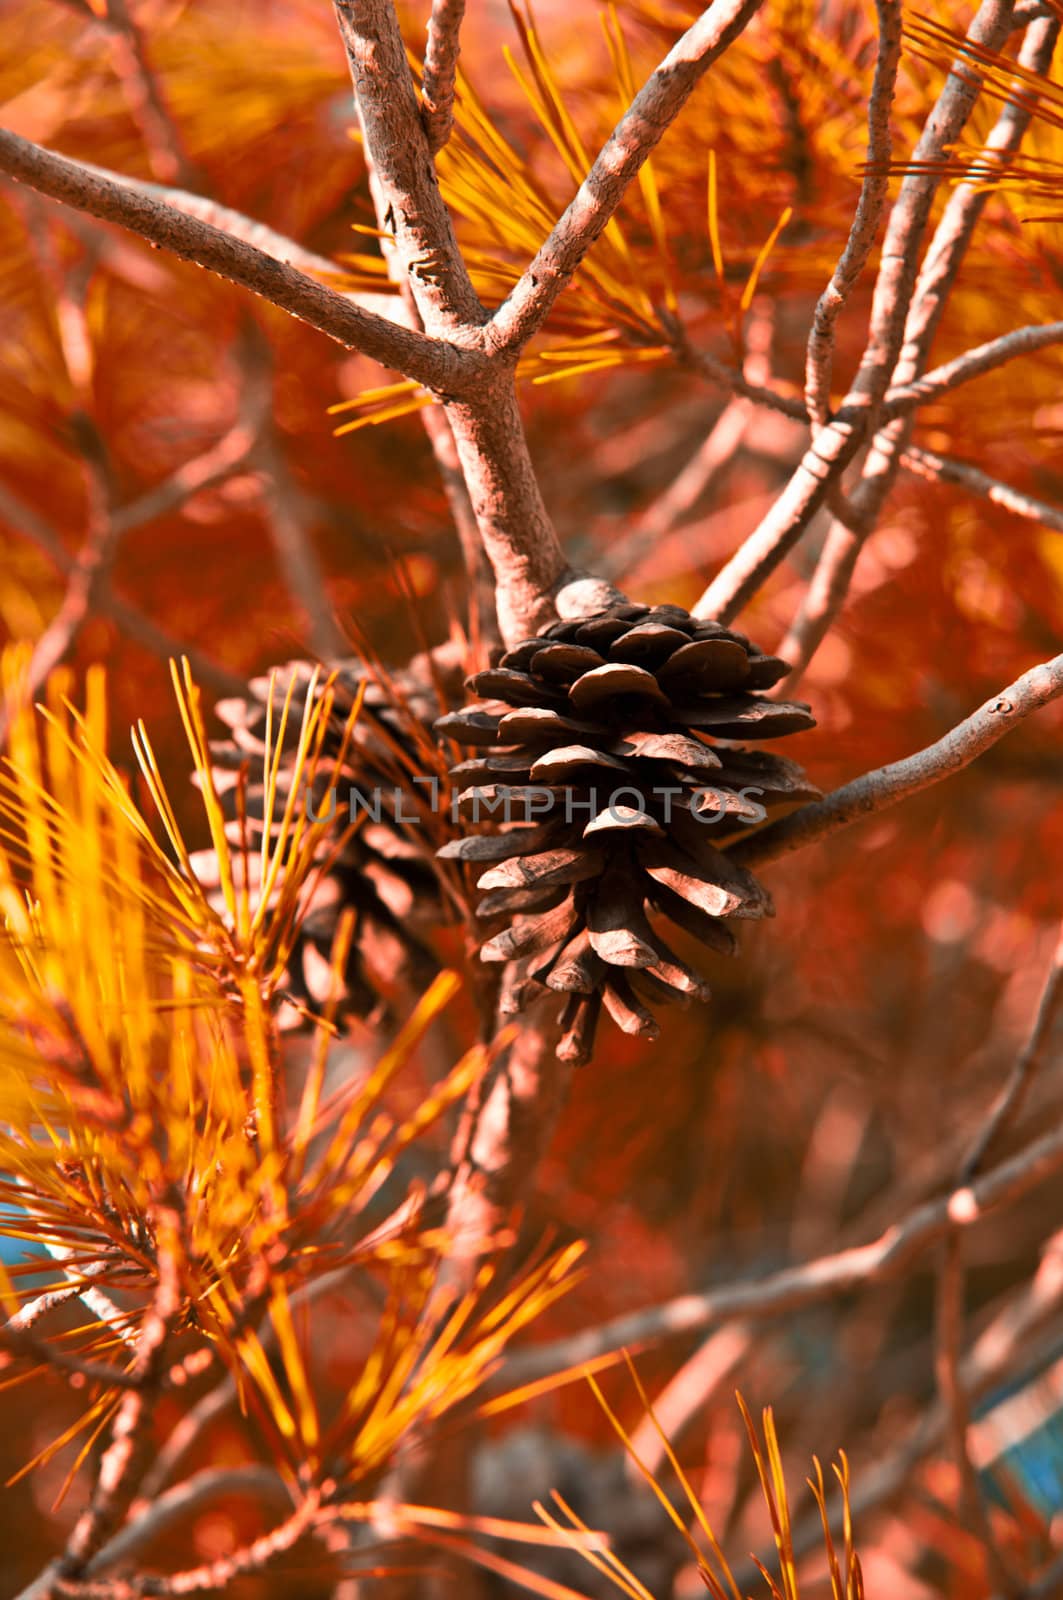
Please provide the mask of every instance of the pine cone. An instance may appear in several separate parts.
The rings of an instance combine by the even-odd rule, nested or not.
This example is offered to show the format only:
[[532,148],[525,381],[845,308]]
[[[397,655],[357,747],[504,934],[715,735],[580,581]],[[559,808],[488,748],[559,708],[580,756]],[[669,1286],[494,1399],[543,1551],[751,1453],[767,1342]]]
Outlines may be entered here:
[[[449,649],[415,657],[408,667],[394,673],[371,670],[358,660],[342,662],[330,674],[335,698],[330,727],[313,784],[314,814],[325,815],[335,806],[335,827],[320,854],[330,860],[327,872],[313,877],[286,975],[288,996],[294,1004],[281,1019],[286,1026],[319,1012],[331,989],[330,956],[342,913],[353,908],[357,918],[337,1014],[341,1022],[352,1016],[381,1018],[387,1010],[381,994],[398,984],[417,991],[430,984],[440,965],[422,937],[448,919],[449,909],[433,854],[437,842],[428,788],[413,785],[413,777],[442,776],[431,727],[441,708],[458,697],[462,670]],[[252,849],[260,843],[265,801],[263,766],[271,677],[251,679],[247,696],[220,701],[215,708],[232,737],[210,744],[215,783],[232,819],[236,818],[240,770],[245,769],[244,801]],[[295,660],[272,675],[274,740],[290,684],[294,683],[285,734],[275,813],[283,811],[291,781],[291,765],[313,672],[312,664]],[[364,685],[364,698],[342,766],[338,761],[344,730],[356,696]],[[352,789],[359,792],[354,811],[366,811],[357,829],[350,830]],[[239,840],[236,820],[228,828],[235,843]]]
[[734,936],[723,919],[774,914],[767,891],[719,848],[719,840],[764,816],[769,806],[818,796],[800,768],[787,759],[712,741],[774,738],[814,726],[807,706],[768,700],[762,695],[789,671],[785,662],[763,654],[741,633],[693,618],[679,606],[621,604],[586,618],[556,622],[502,656],[500,664],[469,679],[466,686],[485,699],[436,721],[436,732],[485,751],[451,770],[462,815],[473,821],[493,814],[502,830],[449,842],[439,854],[481,867],[479,916],[507,924],[481,947],[481,959],[506,963],[503,1005],[515,1012],[546,989],[567,993],[558,1056],[577,1062],[589,1058],[602,1005],[625,1032],[654,1038],[660,1030],[646,1003],[708,998],[706,984],[666,944],[650,915],[665,917],[715,951],[732,952]]

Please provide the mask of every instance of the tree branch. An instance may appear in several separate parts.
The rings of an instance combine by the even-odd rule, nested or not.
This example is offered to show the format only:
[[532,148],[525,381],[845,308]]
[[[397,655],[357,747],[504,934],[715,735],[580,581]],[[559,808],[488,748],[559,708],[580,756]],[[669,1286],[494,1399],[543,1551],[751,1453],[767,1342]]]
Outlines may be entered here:
[[[140,609],[105,586],[96,598],[95,604],[100,613],[109,616],[131,638],[163,659],[187,656],[197,681],[223,695],[233,695],[247,688],[245,680],[221,666],[192,646],[171,635],[152,620]],[[13,530],[37,545],[51,560],[61,574],[67,576],[73,570],[74,560],[57,535],[30,507],[26,506],[0,483],[0,515],[7,520]]]
[[731,1318],[765,1319],[791,1313],[895,1276],[941,1241],[953,1227],[965,1229],[980,1221],[989,1211],[1012,1204],[1063,1169],[1063,1130],[1054,1130],[975,1181],[967,1190],[954,1194],[922,1204],[872,1242],[778,1271],[759,1280],[733,1283],[676,1298],[618,1318],[564,1340],[523,1349],[508,1357],[490,1387],[490,1393],[504,1392],[626,1350],[633,1351],[665,1338],[703,1332]]
[[190,1517],[202,1508],[214,1505],[225,1496],[252,1495],[290,1505],[290,1497],[280,1476],[274,1468],[254,1463],[232,1468],[207,1468],[152,1498],[139,1515],[130,1520],[99,1549],[86,1568],[86,1576],[94,1577],[129,1559],[172,1527]]
[[[346,274],[342,265],[311,250],[275,229],[207,195],[119,173],[95,163],[80,161],[75,164],[82,170],[164,204],[172,209],[204,222],[233,237],[251,245],[265,254],[306,274],[339,280]],[[394,292],[348,291],[339,288],[339,293],[365,310],[387,321],[410,325],[400,297]]]
[[1063,509],[1037,499],[994,478],[972,465],[943,456],[922,446],[910,445],[903,452],[900,463],[913,474],[935,481],[957,485],[1021,517],[1040,522],[1058,532],[1063,532]]
[[763,0],[714,0],[648,78],[596,158],[574,198],[510,294],[485,327],[486,348],[493,353],[519,351],[541,327],[555,301],[617,209],[627,189],[708,68],[746,28]]
[[465,0],[433,0],[428,28],[427,45],[423,66],[421,114],[430,151],[435,154],[446,145],[452,128],[457,63],[460,52],[459,35],[465,9]]
[[749,868],[767,864],[907,798],[963,769],[1033,712],[1063,695],[1063,654],[1035,667],[990,700],[934,744],[909,757],[859,777],[818,802],[807,805],[731,847],[729,857]]
[[[830,627],[847,594],[860,555],[894,483],[914,422],[908,413],[888,421],[875,437],[847,515],[835,517],[805,601],[779,652],[795,665],[790,687],[799,679]],[[949,295],[989,195],[984,185],[969,182],[959,185],[950,196],[913,290],[903,321],[903,340],[892,370],[892,385],[906,390],[916,383],[926,362]],[[985,145],[1000,168],[1018,151],[1032,115],[1032,104],[1004,105]],[[916,149],[915,159],[938,160],[963,126],[977,91],[954,95],[948,140],[929,121]],[[1058,20],[1033,22],[1020,50],[1020,64],[1030,71],[1043,71],[1050,61],[1059,29]],[[1007,18],[983,4],[968,37],[980,32],[987,36],[977,41],[999,47],[1006,33]],[[926,217],[911,242],[913,263]],[[892,216],[883,252],[890,248],[894,220]],[[913,202],[910,217],[917,220],[920,207]],[[983,11],[987,13],[980,31],[977,25]]]
[[900,0],[876,0],[879,36],[874,76],[868,110],[867,162],[860,195],[849,237],[831,280],[817,304],[807,346],[805,396],[808,417],[815,428],[824,425],[829,418],[835,323],[869,257],[888,193],[888,165],[891,151],[890,116],[901,52],[902,9]]
[[[1034,1282],[990,1321],[959,1366],[959,1379],[971,1399],[980,1397],[1010,1374],[1027,1338],[1056,1315],[1063,1293],[1063,1277],[1060,1235],[1048,1240]],[[851,1508],[854,1518],[862,1517],[894,1497],[910,1483],[916,1466],[936,1447],[946,1428],[945,1408],[937,1401],[922,1413],[900,1442],[884,1459],[869,1469],[857,1470]],[[823,1527],[817,1509],[797,1522],[793,1532],[794,1551],[799,1556],[820,1544]],[[750,1564],[736,1572],[736,1580],[743,1590],[757,1579],[757,1569]],[[1036,1584],[1025,1591],[1028,1600],[1042,1592]]]
[[[472,348],[485,349],[484,312],[470,280],[441,197],[396,17],[389,0],[334,0],[348,55],[361,119],[379,225],[392,237],[392,252],[428,335],[446,335]],[[446,411],[482,542],[496,577],[496,611],[504,642],[514,644],[556,616],[566,585],[579,577],[569,567],[547,511],[529,455],[514,388],[514,360],[496,351],[479,371],[476,385],[450,395]],[[568,596],[571,604],[591,609],[617,594],[609,585],[578,586]]]
[[960,1169],[960,1184],[968,1185],[982,1167],[987,1153],[1020,1111],[1032,1082],[1045,1062],[1056,1025],[1063,1012],[1063,923],[1043,987],[1036,1016],[1029,1036]]
[[897,383],[888,390],[882,410],[883,419],[889,420],[940,396],[1021,356],[1063,342],[1063,321],[1019,328],[974,348],[911,383]]
[[485,322],[486,313],[476,293],[456,241],[451,220],[441,194],[399,26],[390,0],[334,0],[334,7],[347,54],[362,126],[366,153],[372,168],[379,223],[393,238],[395,250],[427,333],[441,336],[465,335]]
[[965,1526],[981,1546],[987,1577],[1007,1595],[1017,1596],[1018,1588],[996,1544],[968,1445],[970,1414],[968,1395],[962,1376],[965,1275],[959,1233],[953,1227],[946,1236],[937,1287],[935,1368],[939,1398],[946,1417],[946,1429],[960,1485],[959,1501]]
[[349,299],[279,261],[258,248],[145,193],[112,180],[4,129],[0,129],[0,170],[41,193],[106,222],[114,222],[151,243],[234,282],[312,326],[345,347],[354,349],[444,395],[475,386],[481,365],[474,353],[403,327],[361,309]]
[[[935,171],[920,170],[905,177],[889,218],[872,299],[868,338],[858,370],[840,413],[818,433],[777,504],[713,580],[694,607],[695,615],[729,622],[736,615],[794,547],[817,510],[827,500],[878,417],[880,407],[900,354],[916,283],[918,254],[941,178]],[[928,119],[912,160],[938,162],[962,131],[977,98],[979,85],[966,67],[954,66]],[[967,32],[968,41],[993,49],[1003,43],[1010,29],[1012,0],[983,0]]]
[[827,501],[842,474],[860,449],[864,436],[864,421],[849,421],[838,415],[816,435],[783,491],[758,526],[707,587],[693,608],[694,616],[728,622],[734,618],[796,544],[817,511]]
[[142,1322],[131,1374],[135,1385],[124,1394],[111,1429],[111,1439],[100,1461],[90,1503],[80,1516],[54,1569],[58,1582],[79,1578],[117,1521],[132,1492],[137,1458],[145,1442],[144,1436],[164,1372],[165,1350],[181,1305],[181,1286],[178,1265],[181,1225],[179,1213],[170,1206],[159,1206],[150,1220],[154,1232],[157,1280],[154,1298]]

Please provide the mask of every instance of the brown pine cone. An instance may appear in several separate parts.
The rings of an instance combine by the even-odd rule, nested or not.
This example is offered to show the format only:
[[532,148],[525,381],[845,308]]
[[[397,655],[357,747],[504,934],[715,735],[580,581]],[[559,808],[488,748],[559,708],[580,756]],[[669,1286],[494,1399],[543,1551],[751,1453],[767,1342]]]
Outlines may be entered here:
[[[320,856],[331,858],[327,872],[312,877],[287,972],[285,1026],[318,1014],[331,989],[330,956],[340,918],[348,908],[356,912],[356,926],[345,970],[337,1021],[354,1016],[381,1019],[388,1009],[381,996],[396,987],[423,991],[440,968],[424,937],[451,916],[434,856],[442,817],[427,784],[415,785],[412,778],[442,777],[438,748],[431,733],[433,719],[460,695],[461,664],[447,646],[391,674],[353,659],[318,674],[317,694],[331,678],[335,698],[330,726],[313,784],[313,813],[324,816],[334,806],[336,823]],[[253,852],[260,843],[266,791],[262,775],[271,677],[251,679],[247,696],[220,701],[214,709],[231,730],[230,738],[211,743],[215,783],[231,817],[230,838],[239,843],[238,791],[242,769],[248,840]],[[314,668],[297,660],[277,669],[272,677],[274,740],[290,684],[294,684],[285,735],[274,814],[282,814],[291,782],[291,765]],[[364,685],[364,697],[343,764],[338,761],[344,730],[356,696]],[[202,852],[196,866],[202,881],[211,883],[211,852]],[[362,819],[351,828],[351,789],[358,791],[353,812]]]
[[789,671],[784,661],[763,654],[743,635],[713,622],[697,621],[679,606],[622,604],[588,617],[554,623],[466,682],[483,699],[436,722],[436,733],[485,751],[451,770],[462,815],[472,821],[494,818],[502,829],[449,842],[440,856],[481,866],[479,916],[506,924],[480,948],[481,959],[508,963],[502,990],[514,1012],[548,988],[567,994],[559,1057],[577,1062],[589,1058],[602,1005],[625,1032],[655,1038],[659,1029],[646,1003],[708,998],[705,982],[670,950],[650,917],[659,913],[715,951],[733,951],[734,937],[724,918],[772,915],[771,899],[755,878],[720,851],[719,840],[762,818],[772,805],[818,797],[800,768],[784,758],[734,747],[729,740],[774,738],[814,726],[807,705],[770,701],[762,695]]

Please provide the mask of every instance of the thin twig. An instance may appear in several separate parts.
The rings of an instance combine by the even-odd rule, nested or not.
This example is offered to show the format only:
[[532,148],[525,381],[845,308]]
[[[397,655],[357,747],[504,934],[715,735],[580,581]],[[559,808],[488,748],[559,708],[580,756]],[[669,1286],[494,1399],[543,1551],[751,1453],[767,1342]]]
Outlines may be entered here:
[[764,1319],[789,1314],[895,1276],[941,1241],[953,1226],[966,1230],[992,1210],[1014,1203],[1063,1168],[1063,1131],[1057,1130],[1027,1145],[1021,1152],[975,1180],[968,1190],[924,1203],[870,1243],[777,1271],[759,1280],[733,1283],[686,1295],[623,1316],[560,1341],[521,1350],[508,1357],[490,1387],[492,1393],[519,1387],[627,1349],[634,1350],[666,1338],[705,1331],[732,1318]]
[[967,1185],[981,1169],[989,1150],[1019,1113],[1034,1079],[1045,1063],[1056,1025],[1063,1011],[1063,923],[1043,987],[1036,1016],[1028,1039],[1017,1057],[1005,1082],[960,1169],[960,1184]]
[[774,328],[772,306],[765,296],[756,297],[746,335],[747,350],[739,380],[750,392],[745,395],[734,393],[687,464],[657,498],[643,512],[628,537],[610,544],[600,565],[610,576],[620,576],[670,533],[694,507],[720,473],[738,454],[756,413],[756,395],[772,393],[765,387],[771,375],[771,350]]
[[274,1468],[255,1463],[232,1468],[206,1468],[167,1490],[154,1494],[130,1520],[99,1549],[86,1568],[87,1577],[97,1576],[131,1557],[175,1525],[195,1515],[200,1509],[214,1505],[225,1496],[245,1495],[290,1504],[290,1496],[281,1477]]
[[980,1542],[988,1578],[1006,1594],[1015,1596],[1019,1591],[997,1545],[979,1486],[977,1473],[968,1448],[969,1402],[961,1374],[963,1340],[965,1275],[960,1234],[953,1227],[944,1240],[942,1263],[939,1271],[936,1306],[936,1341],[935,1364],[938,1392],[946,1417],[946,1428],[960,1484],[960,1503],[966,1528]]
[[242,416],[217,442],[198,455],[185,462],[163,481],[112,512],[112,531],[115,537],[120,538],[146,523],[171,514],[195,495],[222,483],[236,474],[247,464],[258,434],[269,411],[269,385],[263,385],[245,408]]
[[863,422],[845,420],[840,413],[813,440],[787,484],[762,521],[710,583],[692,609],[695,616],[726,622],[732,620],[794,547],[821,506],[825,504],[863,443]]
[[1022,356],[1063,342],[1063,322],[1057,321],[1017,329],[971,349],[913,382],[890,385],[882,409],[883,418],[889,420],[957,388]]
[[[221,666],[194,647],[170,634],[151,619],[140,609],[105,586],[95,599],[96,608],[100,613],[111,617],[129,637],[163,659],[175,659],[186,655],[197,681],[223,695],[232,695],[246,688],[245,680]],[[0,514],[13,530],[28,539],[44,552],[63,576],[70,575],[75,559],[61,542],[57,533],[32,508],[22,503],[0,483]]]
[[[24,694],[31,701],[53,669],[70,653],[93,610],[96,597],[106,586],[119,539],[113,521],[116,497],[116,483],[109,452],[93,416],[93,346],[83,305],[96,260],[91,254],[77,270],[63,274],[51,250],[48,230],[40,229],[36,235],[42,269],[54,288],[57,327],[66,383],[74,398],[68,414],[68,427],[80,456],[85,484],[86,524],[83,542],[71,565],[64,594],[56,613],[37,639],[25,677]],[[0,740],[6,735],[6,718],[0,715]]]
[[[38,1320],[53,1310],[58,1309],[81,1296],[83,1286],[79,1283],[67,1283],[66,1285],[43,1292],[22,1305],[18,1311],[12,1315],[7,1324],[7,1329],[12,1332],[27,1331],[33,1328]],[[90,1276],[85,1272],[84,1277]]]
[[807,805],[730,848],[730,857],[745,866],[763,865],[827,837],[842,828],[889,807],[960,771],[1035,711],[1063,695],[1063,654],[1030,670],[965,719],[941,739],[916,754],[857,778],[818,802]]
[[138,1381],[133,1374],[119,1367],[82,1358],[56,1345],[55,1341],[47,1337],[37,1335],[32,1328],[16,1327],[13,1319],[8,1323],[0,1326],[0,1372],[17,1359],[30,1359],[111,1389],[131,1389],[136,1387]]
[[1021,517],[1039,522],[1056,531],[1063,532],[1063,509],[1042,501],[996,479],[974,466],[939,454],[922,446],[909,445],[902,455],[901,464],[914,474],[934,481],[955,484]]
[[[183,465],[166,481],[112,512],[109,533],[117,537],[146,522],[178,508],[183,501],[227,479],[244,462],[251,440],[245,426],[241,423],[201,456]],[[235,694],[245,682],[197,649],[167,632],[133,603],[113,592],[105,574],[98,575],[92,603],[94,611],[111,617],[128,636],[164,660],[186,656],[198,681],[221,694]],[[33,509],[0,484],[0,516],[17,532],[43,550],[61,575],[69,579],[75,569],[76,558],[69,552],[54,529]]]
[[610,576],[620,577],[649,553],[677,526],[711,485],[720,472],[733,460],[748,432],[754,411],[753,401],[736,396],[728,402],[695,453],[668,487],[646,510],[628,535],[607,547],[598,565]]
[[110,29],[118,61],[118,68],[124,94],[140,129],[154,169],[163,182],[194,186],[199,175],[188,156],[183,138],[170,110],[161,86],[149,60],[143,36],[124,0],[106,0],[106,22]]
[[427,32],[427,47],[423,65],[422,88],[422,116],[429,148],[434,155],[446,145],[452,129],[457,63],[460,52],[459,36],[465,9],[465,0],[433,0]]
[[[890,385],[881,404],[880,417],[885,422],[906,414],[1022,356],[1063,343],[1063,323],[1053,322],[1017,329],[971,349],[911,383]],[[709,382],[796,421],[807,421],[806,405],[795,396],[786,395],[764,385],[749,382],[742,373],[708,353],[686,345],[680,338],[675,344],[676,357],[680,364],[697,372]],[[826,415],[825,421],[860,422],[862,414],[847,401]]]
[[180,1214],[171,1206],[158,1206],[152,1218],[158,1279],[153,1300],[141,1324],[131,1375],[135,1383],[122,1398],[111,1431],[110,1442],[101,1458],[90,1503],[79,1517],[53,1570],[60,1581],[78,1578],[120,1518],[133,1492],[138,1456],[146,1442],[144,1438],[165,1369],[165,1355],[172,1328],[183,1302],[178,1267],[181,1226]]
[[902,20],[901,0],[876,0],[879,34],[876,62],[868,111],[868,156],[861,191],[850,233],[831,280],[817,304],[807,346],[805,396],[808,417],[814,427],[823,426],[829,418],[835,323],[870,255],[888,192],[888,165],[891,151],[890,116],[900,59]]
[[[63,1586],[61,1593],[77,1600],[139,1600],[143,1597],[174,1597],[222,1590],[240,1576],[263,1572],[274,1558],[290,1550],[315,1526],[321,1515],[321,1492],[313,1489],[282,1522],[250,1544],[196,1567],[169,1574],[141,1574],[127,1580],[119,1578],[103,1579],[82,1578]],[[47,1574],[17,1596],[17,1600],[49,1600],[56,1589],[43,1587]]]
[[254,458],[265,478],[265,505],[271,541],[289,593],[305,615],[308,640],[314,652],[323,659],[333,659],[349,653],[349,644],[328,603],[322,569],[307,526],[306,502],[294,483],[274,428],[270,426],[265,429],[257,445]]
[[735,395],[801,423],[807,423],[806,405],[795,395],[785,395],[763,384],[749,381],[748,376],[708,353],[691,347],[680,332],[673,337],[673,348],[678,364],[697,372],[712,384],[725,388]]
[[[309,641],[317,654],[326,658],[341,655],[348,645],[327,604],[323,574],[302,515],[302,508],[272,424],[271,349],[265,336],[250,318],[236,341],[237,358],[245,379],[242,410],[252,418],[256,463],[266,479],[265,510],[274,548],[291,596],[305,614]],[[123,74],[123,86],[156,172],[163,178],[189,184],[197,177],[186,155],[183,139],[148,59],[141,35],[124,0],[107,0],[116,44],[128,54],[128,65]]]

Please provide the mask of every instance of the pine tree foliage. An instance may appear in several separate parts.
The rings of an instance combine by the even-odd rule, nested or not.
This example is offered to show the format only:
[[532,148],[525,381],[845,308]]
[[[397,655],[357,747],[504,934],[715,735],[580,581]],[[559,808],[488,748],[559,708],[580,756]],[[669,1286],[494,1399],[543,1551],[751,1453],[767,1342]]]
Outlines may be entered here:
[[[0,524],[0,1380],[7,1408],[4,1594],[82,1600],[190,1593],[421,1600],[447,1586],[474,1596],[771,1598],[1048,1593],[1059,1578],[1054,1324],[1059,1304],[1060,757],[1063,487],[1058,470],[1063,109],[1056,0],[926,0],[718,0],[705,12],[667,0],[469,12],[451,0],[288,0],[255,12],[230,0],[10,0],[0,24]],[[584,790],[601,770],[634,782],[638,808],[576,831],[477,818],[481,802]],[[715,770],[727,825],[706,845],[696,813]],[[787,758],[743,750],[756,731],[788,734]],[[681,818],[656,813],[657,781],[678,777]],[[390,796],[380,816],[348,812],[349,790]],[[733,1387],[773,1399],[757,1428]],[[740,798],[770,780],[770,816]]]

